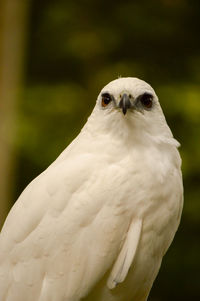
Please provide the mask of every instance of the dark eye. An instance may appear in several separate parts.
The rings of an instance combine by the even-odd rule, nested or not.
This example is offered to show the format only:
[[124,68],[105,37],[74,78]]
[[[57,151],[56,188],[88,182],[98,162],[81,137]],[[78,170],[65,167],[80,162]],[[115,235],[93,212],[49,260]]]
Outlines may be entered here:
[[152,107],[153,101],[153,97],[152,95],[148,93],[144,93],[142,96],[141,94],[140,101],[145,108],[150,109]]
[[102,104],[101,102],[102,106],[102,107],[106,107],[112,100],[111,95],[109,93],[106,93],[102,94]]

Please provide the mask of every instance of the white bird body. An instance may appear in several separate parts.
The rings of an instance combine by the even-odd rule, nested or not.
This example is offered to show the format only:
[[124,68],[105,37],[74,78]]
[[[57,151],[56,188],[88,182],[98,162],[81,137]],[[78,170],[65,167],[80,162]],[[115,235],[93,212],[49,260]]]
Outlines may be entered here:
[[105,109],[100,106],[101,92],[94,110],[78,137],[71,143],[50,167],[29,184],[13,207],[5,223],[0,236],[0,301],[78,301],[83,299],[87,301],[145,301],[160,267],[162,258],[172,241],[180,221],[183,198],[182,180],[180,168],[181,162],[177,148],[178,144],[167,125],[153,89],[143,81],[133,78],[122,78],[108,84],[103,90],[116,96],[124,91],[129,91],[136,99],[144,90],[152,93],[156,103],[151,112],[128,112],[125,117],[120,110],[112,107]]

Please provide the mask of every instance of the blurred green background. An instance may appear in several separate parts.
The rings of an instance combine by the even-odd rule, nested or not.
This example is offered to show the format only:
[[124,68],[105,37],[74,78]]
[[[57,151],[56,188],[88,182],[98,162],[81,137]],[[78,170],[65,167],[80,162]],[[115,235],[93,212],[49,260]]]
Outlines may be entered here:
[[0,171],[0,198],[1,206],[0,210],[1,225],[11,206],[28,183],[48,166],[78,133],[85,122],[93,107],[99,90],[108,82],[120,76],[134,76],[144,79],[154,87],[158,95],[167,120],[175,136],[181,144],[180,150],[183,161],[183,172],[185,192],[185,203],[182,221],[174,242],[164,259],[161,270],[152,290],[149,301],[187,300],[200,300],[200,202],[199,198],[200,192],[200,71],[200,0],[175,0],[125,1],[85,0],[80,1],[52,0],[2,0],[0,15],[0,48]]

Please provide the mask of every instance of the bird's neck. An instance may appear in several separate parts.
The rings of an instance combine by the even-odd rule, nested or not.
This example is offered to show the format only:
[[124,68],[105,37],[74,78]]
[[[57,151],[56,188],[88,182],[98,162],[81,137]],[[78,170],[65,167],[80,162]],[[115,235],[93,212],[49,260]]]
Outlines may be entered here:
[[133,118],[129,116],[124,116],[118,112],[111,114],[104,114],[103,116],[94,111],[93,112],[82,130],[92,137],[93,137],[94,141],[102,141],[103,144],[106,141],[118,145],[134,147],[138,146],[139,147],[148,147],[153,146],[158,147],[158,145],[166,145],[174,147],[178,147],[179,145],[178,141],[175,140],[165,120],[160,128],[153,125],[147,126],[145,124],[139,123]]

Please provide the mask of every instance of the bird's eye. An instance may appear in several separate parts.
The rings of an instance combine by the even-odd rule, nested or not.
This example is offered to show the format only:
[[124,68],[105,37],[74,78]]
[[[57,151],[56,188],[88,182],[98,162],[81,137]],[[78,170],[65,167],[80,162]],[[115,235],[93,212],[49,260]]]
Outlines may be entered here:
[[102,96],[102,104],[101,102],[102,106],[102,107],[106,107],[112,100],[111,95],[108,93],[103,93]]
[[144,93],[142,96],[141,94],[140,101],[145,108],[150,109],[152,107],[153,101],[153,97],[152,95],[148,93]]

